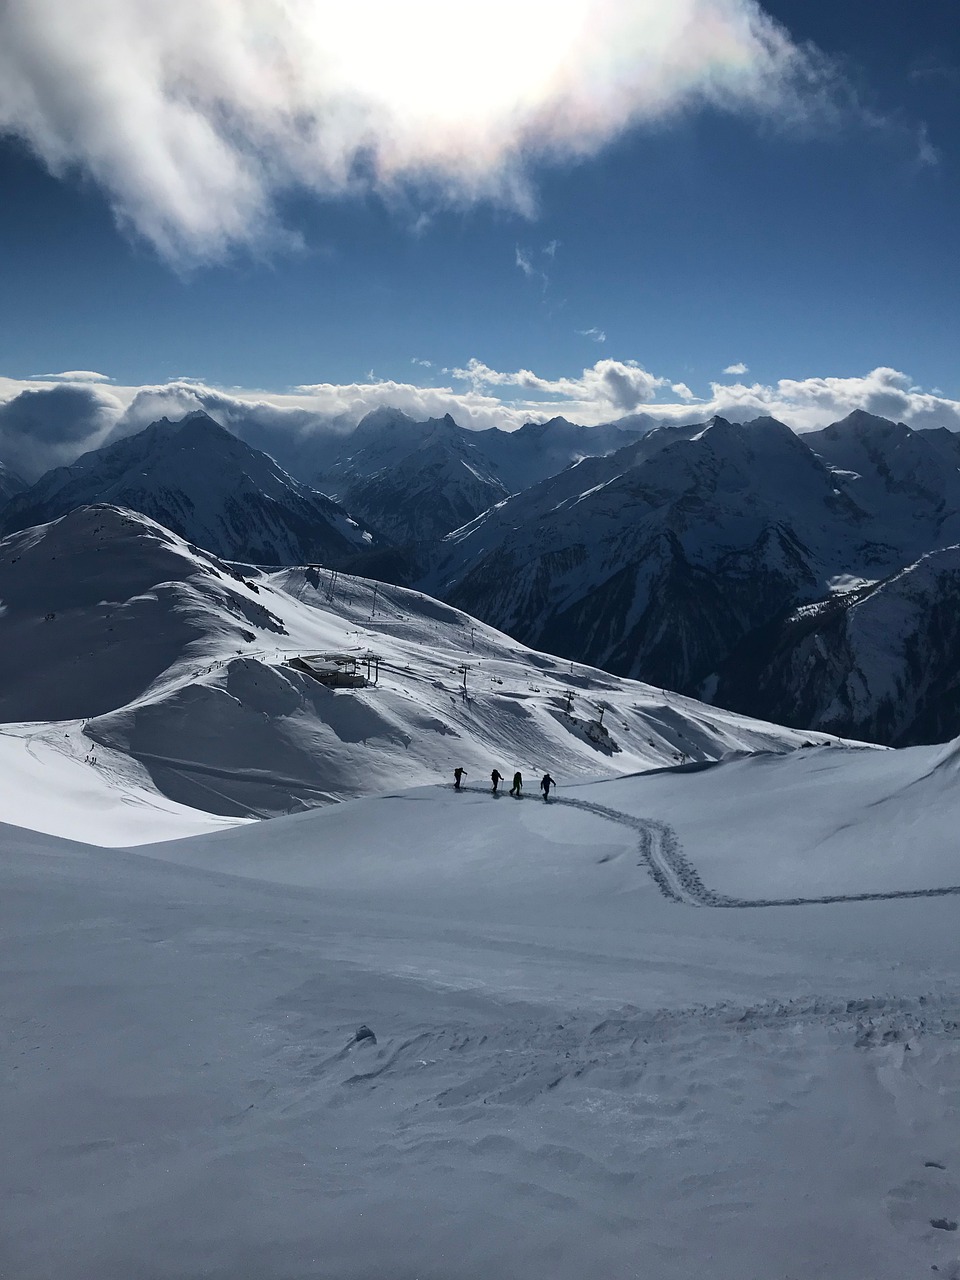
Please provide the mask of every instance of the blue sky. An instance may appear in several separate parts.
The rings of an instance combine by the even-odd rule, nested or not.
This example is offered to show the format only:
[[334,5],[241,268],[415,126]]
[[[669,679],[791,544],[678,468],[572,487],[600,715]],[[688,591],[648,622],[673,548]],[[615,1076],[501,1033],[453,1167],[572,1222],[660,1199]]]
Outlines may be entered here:
[[[500,403],[587,419],[755,399],[802,424],[862,401],[868,408],[878,384],[949,425],[959,397],[957,209],[959,208],[960,24],[955,2],[773,0],[759,11],[748,0],[631,0],[605,28],[585,0],[461,8],[465,23],[491,13],[491,39],[516,30],[511,56],[441,74],[445,53],[464,48],[464,31],[417,49],[401,27],[334,93],[315,66],[299,67],[290,102],[266,102],[255,53],[237,73],[215,24],[219,0],[182,0],[185,12],[208,9],[206,44],[165,45],[149,65],[221,96],[206,112],[236,109],[226,147],[194,154],[175,172],[197,131],[173,137],[167,155],[155,141],[181,120],[164,84],[147,102],[138,59],[167,33],[154,30],[146,0],[107,0],[107,17],[80,58],[86,28],[62,28],[58,0],[15,0],[0,21],[0,398],[17,395],[37,375],[94,370],[125,409],[137,388],[190,378],[246,396],[252,389],[284,408],[310,401],[303,385],[352,388],[338,398],[331,390],[322,403],[348,412],[388,398],[391,387],[445,392],[484,425]],[[347,94],[376,93],[373,135],[330,138],[327,124],[291,134],[292,111],[315,111],[319,120]],[[502,103],[488,86],[530,77],[549,54],[539,100]],[[543,51],[548,12],[581,25],[568,47]],[[264,47],[262,0],[235,0]],[[437,140],[462,81],[469,111]],[[680,30],[665,30],[657,12],[690,10]],[[527,110],[519,146],[510,119]],[[393,396],[415,411],[419,402],[411,390]]]

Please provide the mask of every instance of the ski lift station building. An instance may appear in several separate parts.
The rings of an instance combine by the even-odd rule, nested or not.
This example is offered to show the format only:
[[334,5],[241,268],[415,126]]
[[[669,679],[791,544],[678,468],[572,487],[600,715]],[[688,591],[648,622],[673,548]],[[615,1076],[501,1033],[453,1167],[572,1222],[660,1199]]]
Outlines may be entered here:
[[[292,667],[304,671],[323,684],[335,688],[350,688],[363,687],[369,683],[371,664],[376,664],[377,679],[379,674],[380,655],[371,653],[320,653],[292,658],[289,663]],[[358,669],[358,662],[363,662],[367,668],[366,675]]]
[[321,683],[333,687],[361,687],[367,683],[363,674],[357,670],[357,654],[323,653],[302,656],[290,660],[290,665],[306,672]]

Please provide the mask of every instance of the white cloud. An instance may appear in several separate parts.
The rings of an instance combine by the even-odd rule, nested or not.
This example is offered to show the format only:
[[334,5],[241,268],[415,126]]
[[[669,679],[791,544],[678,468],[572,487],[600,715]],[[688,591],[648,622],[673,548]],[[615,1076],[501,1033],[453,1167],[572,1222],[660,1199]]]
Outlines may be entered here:
[[347,433],[366,413],[383,405],[398,408],[418,420],[451,414],[463,427],[515,429],[528,420],[542,421],[559,414],[588,426],[638,412],[649,423],[698,422],[717,414],[739,421],[770,414],[800,431],[819,428],[859,408],[918,428],[942,426],[960,432],[960,401],[917,387],[906,373],[880,367],[863,376],[782,379],[775,384],[712,383],[709,396],[697,401],[688,385],[655,376],[633,361],[601,360],[575,377],[547,378],[528,370],[501,372],[473,358],[463,369],[438,371],[464,386],[442,385],[427,387],[389,380],[345,384],[315,383],[280,392],[216,388],[194,379],[141,387],[46,384],[0,377],[0,460],[32,479],[49,467],[63,464],[113,438],[132,433],[165,415],[174,420],[200,408],[242,437],[291,465],[298,446],[318,434]]
[[528,252],[517,246],[515,249],[515,264],[528,278],[541,274],[534,267]]
[[937,167],[941,161],[941,154],[931,141],[927,124],[922,122],[917,133],[917,163],[919,167],[924,168]]
[[32,481],[51,468],[71,462],[82,453],[99,446],[106,438],[122,411],[122,403],[112,394],[95,385],[69,384],[33,386],[28,383],[0,401],[0,461],[28,481]]
[[601,344],[606,342],[607,336],[605,331],[597,327],[593,327],[583,330],[576,330],[577,334],[591,339],[596,342]]
[[731,375],[742,375],[748,372],[748,366],[741,362],[728,365],[723,371],[724,374]]
[[110,383],[110,376],[92,371],[73,370],[59,373],[52,373],[32,375],[30,381],[80,383]]
[[755,0],[490,0],[452,4],[447,0],[350,0],[27,0],[6,0],[0,8],[0,131],[22,138],[55,174],[76,168],[104,188],[120,222],[141,234],[172,260],[219,258],[233,247],[279,235],[277,198],[294,187],[329,196],[371,191],[389,195],[402,188],[426,196],[427,207],[492,200],[527,213],[536,205],[529,172],[538,161],[570,161],[592,154],[630,127],[654,122],[698,104],[795,121],[820,111],[832,94],[830,70],[810,46],[799,48]]
[[429,360],[416,357],[411,357],[411,363],[425,368],[429,368],[433,367],[433,362]]
[[917,388],[908,374],[886,367],[878,367],[865,376],[845,377],[813,377],[801,380],[781,379],[774,385],[711,384],[711,402],[715,412],[741,420],[761,413],[780,418],[799,431],[814,429],[835,421],[858,409],[919,428],[938,426],[960,431],[960,402]]
[[[550,284],[550,277],[544,269],[537,265],[534,259],[536,251],[531,248],[522,248],[518,243],[515,252],[515,263],[528,280],[539,280],[541,287],[546,294]],[[539,251],[552,261],[556,255],[559,241],[551,241]]]
[[468,382],[476,389],[491,387],[514,387],[527,392],[564,398],[572,405],[593,407],[594,411],[602,406],[615,413],[628,413],[653,400],[659,389],[670,384],[668,379],[654,377],[634,361],[601,360],[591,367],[583,370],[579,378],[546,379],[525,368],[514,372],[499,372],[473,357],[466,367],[449,371],[455,379]]

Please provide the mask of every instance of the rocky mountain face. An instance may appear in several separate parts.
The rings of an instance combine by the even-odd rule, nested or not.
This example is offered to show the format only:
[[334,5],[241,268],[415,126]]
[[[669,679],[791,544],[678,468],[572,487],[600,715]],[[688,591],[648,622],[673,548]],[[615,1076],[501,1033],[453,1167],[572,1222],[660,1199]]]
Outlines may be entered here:
[[572,423],[560,416],[541,423],[526,423],[513,433],[494,429],[471,433],[473,443],[495,469],[510,493],[514,493],[530,487],[587,457],[607,456],[644,435],[641,429],[614,423],[588,427]]
[[[837,627],[862,594],[834,595],[838,586],[862,583],[864,612],[892,599],[899,571],[929,551],[960,542],[960,448],[946,432],[919,432],[858,413],[826,430],[801,437],[769,417],[739,426],[718,418],[698,427],[660,429],[605,458],[589,459],[519,494],[445,538],[422,582],[436,594],[538,647],[787,723],[888,740],[915,740],[931,731],[929,698],[916,687],[916,714],[848,696],[835,716],[825,692],[831,680],[855,679],[860,660],[839,642],[826,671],[813,680],[818,693],[802,693],[800,671],[810,656],[785,645],[780,631],[794,637],[804,606],[818,605]],[[915,685],[922,635],[932,646],[947,631],[943,606],[928,618],[918,603],[911,653],[889,661],[903,666],[901,690]],[[949,574],[943,572],[921,598],[950,597]]]
[[335,564],[363,549],[377,546],[379,539],[327,496],[292,478],[267,455],[249,447],[201,411],[174,423],[163,419],[137,434],[85,455],[68,467],[55,469],[12,499],[1,515],[5,534],[53,520],[82,505],[107,503],[141,512],[189,541],[223,558],[267,565],[301,564],[318,561]]
[[513,433],[494,428],[477,432],[461,428],[450,416],[419,422],[397,410],[382,408],[367,414],[333,458],[310,479],[398,545],[427,542],[441,538],[512,494],[540,481],[589,456],[607,454],[641,437],[641,431],[612,425],[587,428],[556,418],[544,423],[528,423]]
[[880,582],[792,610],[736,647],[706,687],[712,701],[799,727],[811,727],[896,746],[942,741],[956,734],[960,711],[960,546],[933,552]]
[[27,483],[0,462],[0,511],[5,506],[19,493],[27,488]]
[[461,429],[450,416],[421,423],[392,410],[379,410],[365,416],[336,460],[318,478],[317,483],[326,491],[334,493],[348,510],[352,511],[396,545],[435,541],[509,495],[508,490],[489,461],[473,442],[473,433]]

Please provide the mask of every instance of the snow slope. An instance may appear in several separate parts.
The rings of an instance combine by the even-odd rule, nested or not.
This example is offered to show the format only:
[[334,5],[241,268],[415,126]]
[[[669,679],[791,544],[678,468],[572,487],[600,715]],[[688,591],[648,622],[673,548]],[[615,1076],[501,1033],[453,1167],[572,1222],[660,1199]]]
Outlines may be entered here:
[[3,779],[1,809],[3,822],[94,844],[113,846],[174,839],[237,825],[244,819],[223,817],[170,799],[158,791],[145,768],[134,759],[96,746],[83,733],[82,723],[0,725],[0,769]]
[[[5,730],[12,753],[43,742],[73,763],[115,778],[122,793],[151,789],[169,801],[225,817],[267,816],[338,799],[435,781],[462,764],[471,780],[547,767],[566,776],[614,775],[687,759],[714,759],[730,750],[791,749],[810,736],[706,708],[703,704],[527,649],[461,612],[415,592],[308,568],[269,573],[227,565],[140,515],[105,505],[78,509],[59,520],[9,537],[0,544],[0,718],[7,723],[50,722]],[[381,656],[378,683],[359,689],[329,689],[288,663],[309,652],[362,653],[371,649]],[[69,811],[38,808],[46,830],[67,834],[71,823]],[[104,828],[94,839],[130,842],[129,829]],[[21,808],[0,814],[22,822]],[[147,822],[141,839],[158,839]]]
[[[737,1280],[889,1280],[960,1273],[960,1022],[957,894],[751,908],[738,900],[948,889],[960,883],[956,849],[958,747],[880,753],[819,749],[597,783],[561,781],[551,802],[430,786],[133,851],[104,850],[6,827],[0,881],[4,1159],[0,1168],[0,1271],[23,1280],[191,1276],[365,1280],[381,1275],[459,1280],[578,1280],[582,1277]],[[697,905],[697,883],[727,903]]]

